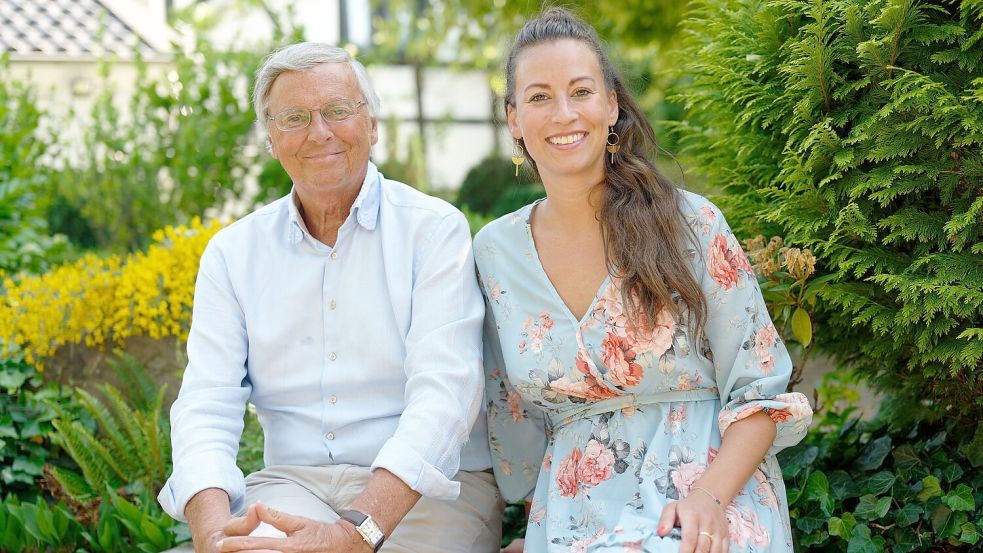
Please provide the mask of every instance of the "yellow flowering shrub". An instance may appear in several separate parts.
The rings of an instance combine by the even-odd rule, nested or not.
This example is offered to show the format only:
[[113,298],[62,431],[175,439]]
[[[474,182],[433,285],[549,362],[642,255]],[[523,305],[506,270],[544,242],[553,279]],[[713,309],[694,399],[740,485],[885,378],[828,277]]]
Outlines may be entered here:
[[127,255],[102,257],[88,254],[73,262],[57,267],[46,274],[4,279],[0,292],[0,344],[23,351],[26,361],[41,370],[45,359],[65,344],[83,344],[91,347],[111,343],[122,346],[129,336],[145,335],[155,338],[174,336],[186,341],[190,324],[195,280],[200,257],[208,241],[223,225],[216,221],[204,225],[197,217],[189,226],[168,227],[154,233],[152,245],[145,251]]

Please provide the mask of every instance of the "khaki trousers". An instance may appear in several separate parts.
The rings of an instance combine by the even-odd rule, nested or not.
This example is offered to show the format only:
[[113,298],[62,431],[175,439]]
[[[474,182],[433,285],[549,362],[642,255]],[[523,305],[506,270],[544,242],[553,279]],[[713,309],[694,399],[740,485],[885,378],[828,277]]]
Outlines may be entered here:
[[[497,553],[500,548],[503,509],[504,504],[491,473],[459,471],[453,479],[461,483],[461,493],[457,500],[443,501],[422,497],[410,511],[384,543],[379,553]],[[351,465],[318,466],[270,466],[246,477],[246,506],[259,500],[280,511],[325,522],[338,521],[339,513],[348,509],[367,484],[371,476],[370,468]],[[282,532],[263,523],[252,535],[283,536]],[[243,516],[245,508],[236,515]]]

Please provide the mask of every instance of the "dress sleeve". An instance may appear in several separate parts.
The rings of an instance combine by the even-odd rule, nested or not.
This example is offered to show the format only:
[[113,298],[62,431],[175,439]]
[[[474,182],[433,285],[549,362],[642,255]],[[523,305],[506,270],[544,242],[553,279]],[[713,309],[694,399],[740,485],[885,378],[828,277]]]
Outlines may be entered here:
[[548,440],[544,412],[520,396],[510,381],[505,366],[493,306],[487,305],[484,327],[484,355],[483,360],[486,382],[486,394],[489,440],[494,473],[501,492],[507,502],[516,502],[531,499],[544,459]]
[[811,407],[803,393],[785,393],[792,370],[792,364],[788,352],[769,315],[757,281],[747,257],[719,209],[708,202],[697,214],[695,229],[702,251],[697,253],[697,265],[702,264],[701,282],[707,302],[708,313],[705,329],[715,370],[716,381],[723,406],[718,419],[722,437],[731,424],[761,410],[766,412],[777,425],[777,435],[768,454],[773,454],[800,441],[807,431],[812,417]]

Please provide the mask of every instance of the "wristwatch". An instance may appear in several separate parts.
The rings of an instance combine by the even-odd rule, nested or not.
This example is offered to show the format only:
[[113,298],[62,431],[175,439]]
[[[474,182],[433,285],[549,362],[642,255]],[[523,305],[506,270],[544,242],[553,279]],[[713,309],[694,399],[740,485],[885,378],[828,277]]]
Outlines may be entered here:
[[349,510],[341,513],[341,519],[345,520],[353,524],[357,532],[361,535],[363,539],[375,553],[379,551],[385,539],[385,535],[382,529],[371,516],[365,514],[354,510]]

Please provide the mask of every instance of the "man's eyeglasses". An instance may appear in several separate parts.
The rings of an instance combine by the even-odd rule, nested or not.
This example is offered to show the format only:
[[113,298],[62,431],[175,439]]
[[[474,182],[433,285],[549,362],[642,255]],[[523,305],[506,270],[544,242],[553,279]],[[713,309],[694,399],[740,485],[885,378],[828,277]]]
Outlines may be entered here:
[[327,103],[314,110],[310,110],[302,108],[290,108],[271,116],[267,116],[267,119],[272,120],[278,130],[285,132],[301,130],[309,126],[315,111],[319,112],[324,120],[329,123],[336,123],[350,119],[356,115],[360,106],[366,104],[365,101],[342,98]]

